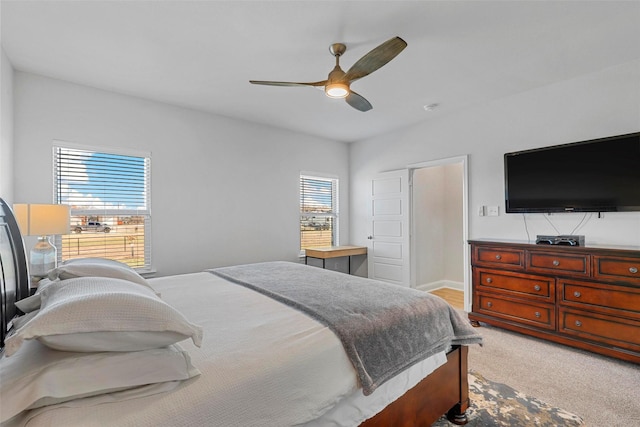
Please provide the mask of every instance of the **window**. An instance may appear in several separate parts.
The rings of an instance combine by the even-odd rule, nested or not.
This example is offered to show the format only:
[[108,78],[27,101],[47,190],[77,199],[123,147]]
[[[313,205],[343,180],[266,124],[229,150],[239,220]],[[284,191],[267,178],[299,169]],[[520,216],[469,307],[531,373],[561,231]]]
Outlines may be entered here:
[[54,144],[54,199],[57,203],[70,205],[71,213],[70,234],[56,238],[59,261],[85,257],[101,257],[121,261],[138,270],[151,271],[151,255],[150,234],[151,228],[150,205],[150,154],[94,150],[83,147]]
[[313,176],[300,175],[300,234],[301,250],[315,247],[338,246],[338,179]]

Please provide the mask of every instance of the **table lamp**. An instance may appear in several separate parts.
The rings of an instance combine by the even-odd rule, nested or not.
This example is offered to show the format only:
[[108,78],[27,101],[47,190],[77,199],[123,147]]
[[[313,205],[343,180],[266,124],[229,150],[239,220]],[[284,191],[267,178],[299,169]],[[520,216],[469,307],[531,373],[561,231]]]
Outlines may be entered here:
[[49,270],[56,268],[57,264],[57,249],[49,240],[48,235],[68,234],[70,230],[70,209],[68,205],[52,204],[14,204],[14,212],[22,234],[28,236],[38,236],[38,241],[30,252],[30,275],[36,277],[46,277]]

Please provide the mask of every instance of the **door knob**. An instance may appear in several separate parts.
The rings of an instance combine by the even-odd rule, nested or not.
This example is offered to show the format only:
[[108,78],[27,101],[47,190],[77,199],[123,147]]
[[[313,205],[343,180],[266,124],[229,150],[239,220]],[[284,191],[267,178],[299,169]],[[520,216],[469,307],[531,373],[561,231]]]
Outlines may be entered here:
[[373,239],[373,235],[372,237],[371,235],[367,237],[367,239],[372,240]]

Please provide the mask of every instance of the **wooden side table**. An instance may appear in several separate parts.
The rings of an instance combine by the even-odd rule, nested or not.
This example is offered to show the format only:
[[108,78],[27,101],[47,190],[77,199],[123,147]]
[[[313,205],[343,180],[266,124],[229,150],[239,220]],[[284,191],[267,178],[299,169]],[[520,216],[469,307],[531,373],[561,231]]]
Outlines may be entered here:
[[367,255],[367,247],[357,246],[332,246],[330,247],[314,248],[305,250],[306,255],[305,258],[305,264],[307,264],[308,258],[322,259],[323,265],[325,269],[326,259],[342,257],[348,257],[348,273],[351,274],[351,257],[355,255]]

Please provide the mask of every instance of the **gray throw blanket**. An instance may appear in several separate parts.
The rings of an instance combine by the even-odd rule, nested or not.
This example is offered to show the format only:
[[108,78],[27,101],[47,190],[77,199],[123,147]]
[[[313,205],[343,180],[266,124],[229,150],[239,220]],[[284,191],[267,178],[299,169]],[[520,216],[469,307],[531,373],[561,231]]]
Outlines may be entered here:
[[347,354],[356,370],[364,394],[369,395],[381,384],[417,362],[438,352],[447,350],[451,345],[464,345],[481,343],[482,339],[464,318],[442,299],[420,291],[386,283],[290,262],[267,262],[207,270],[218,276],[261,293],[297,309],[329,327],[341,341]]

